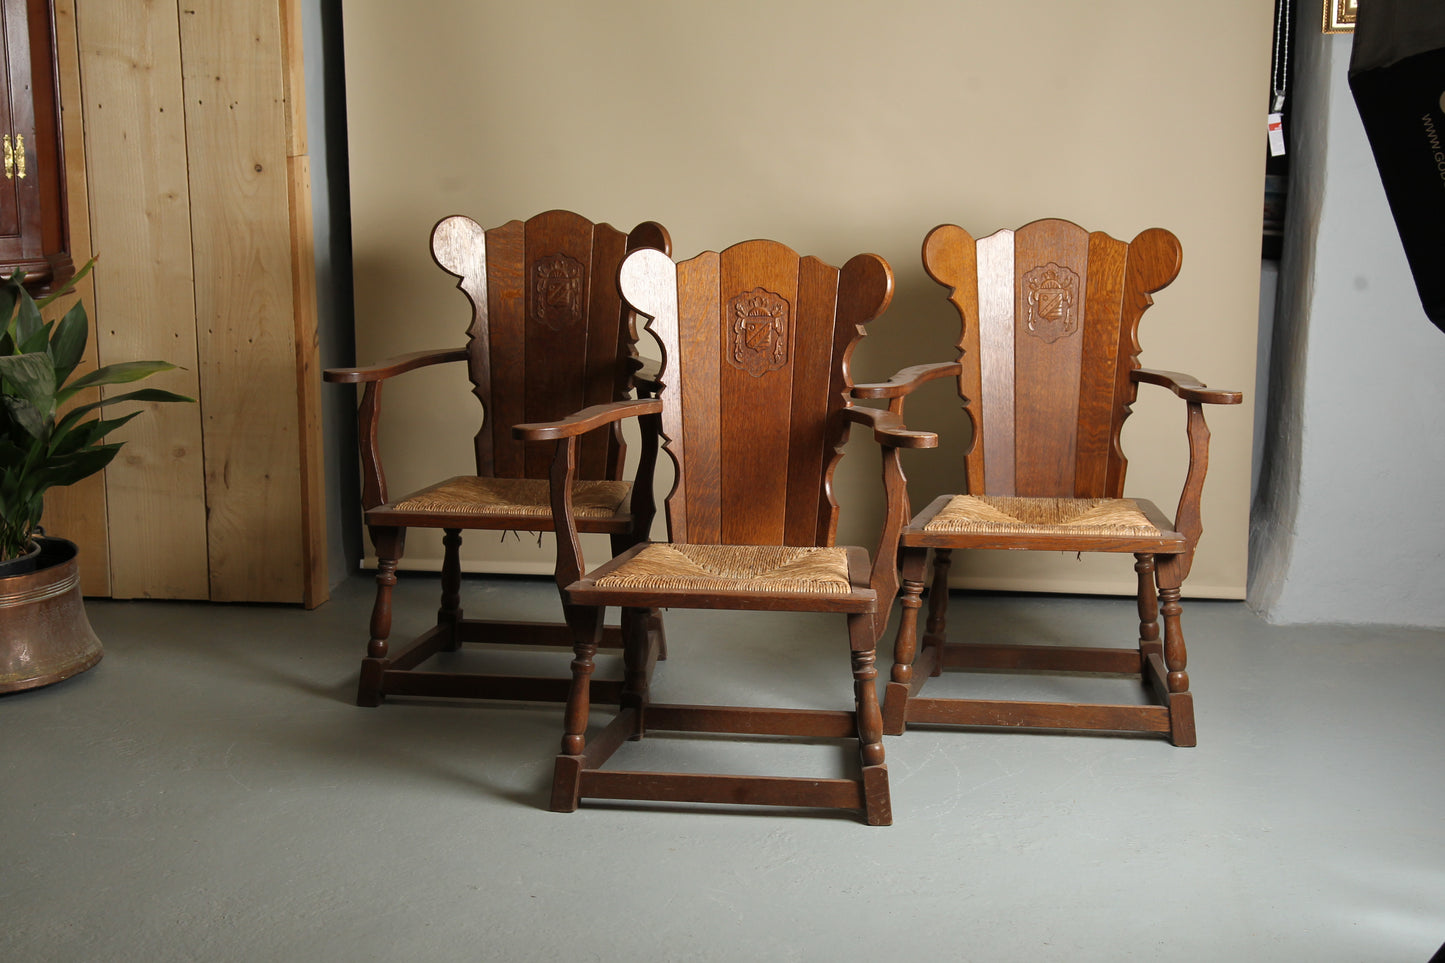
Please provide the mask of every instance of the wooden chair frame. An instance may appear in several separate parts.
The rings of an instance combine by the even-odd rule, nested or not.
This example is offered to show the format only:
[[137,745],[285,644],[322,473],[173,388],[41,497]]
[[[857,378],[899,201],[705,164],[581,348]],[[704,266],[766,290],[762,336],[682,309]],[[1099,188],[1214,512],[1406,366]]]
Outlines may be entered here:
[[[676,265],[658,253],[645,251],[628,256],[620,275],[624,296],[661,342],[665,356],[660,397],[596,408],[555,424],[517,426],[518,437],[558,443],[552,477],[559,579],[568,575],[565,610],[574,632],[573,682],[550,804],[555,811],[574,811],[583,798],[835,808],[861,811],[868,824],[889,825],[891,812],[876,687],[875,651],[898,586],[894,547],[908,511],[899,450],[936,445],[935,434],[908,431],[895,413],[850,405],[846,362],[866,323],[881,314],[892,297],[892,270],[877,256],[859,255],[838,271],[774,243],[755,240]],[[827,423],[818,465],[789,471],[788,486],[804,492],[811,483],[816,504],[788,514],[793,536],[761,535],[754,545],[832,546],[838,509],[828,484],[852,423],[868,427],[883,451],[883,481],[887,507],[876,554],[857,547],[846,549],[849,591],[837,595],[760,593],[747,587],[705,591],[659,587],[623,588],[598,584],[649,546],[637,545],[589,574],[580,550],[570,496],[577,437],[623,417],[641,418],[645,437],[662,437],[680,476],[666,513],[673,543],[716,542],[730,515],[726,499],[714,489],[712,499],[694,494],[721,483],[715,452],[690,445],[682,401],[690,389],[687,355],[707,353],[706,340],[718,337],[717,303],[683,282],[734,263],[791,256],[799,276],[836,277],[836,315],[829,315],[832,363],[812,369],[816,378],[826,369]],[[663,607],[839,613],[847,618],[855,701],[853,710],[653,704],[643,663],[645,640],[635,631],[624,639],[625,676],[620,711],[602,731],[588,740],[588,719],[595,692],[591,674],[606,605],[637,613]],[[657,730],[858,740],[861,769],[856,776],[824,779],[604,769],[604,764],[627,741]],[[684,492],[687,473],[706,473],[710,481]],[[715,530],[702,516],[720,518]],[[714,300],[724,284],[708,288]]]
[[[564,211],[552,211],[486,231],[469,217],[455,216],[441,219],[432,232],[433,258],[454,277],[474,308],[466,346],[417,352],[365,367],[326,370],[327,382],[365,385],[358,412],[364,518],[378,557],[377,594],[370,621],[370,637],[358,684],[357,705],[378,706],[388,695],[564,702],[571,684],[564,678],[427,670],[422,665],[439,652],[456,651],[464,644],[546,646],[571,645],[572,635],[566,624],[465,618],[460,603],[462,530],[552,531],[552,515],[463,514],[405,507],[409,496],[390,500],[378,437],[383,384],[399,375],[436,365],[465,363],[484,416],[474,441],[478,477],[547,477],[547,465],[511,443],[511,422],[531,416],[560,416],[581,406],[543,389],[518,399],[510,388],[519,378],[525,345],[546,322],[530,268],[555,261],[564,263],[584,293],[572,308],[598,345],[588,349],[586,393],[607,392],[611,401],[626,397],[642,364],[635,354],[636,327],[615,291],[615,266],[627,252],[642,249],[670,250],[669,234],[656,222],[643,222],[627,235]],[[408,527],[442,529],[444,553],[437,624],[397,649],[390,644],[393,592]],[[609,535],[615,552],[646,538],[655,512],[651,479],[656,447],[650,454],[644,449],[631,495],[611,516],[578,519],[577,531]],[[619,431],[598,440],[590,456],[594,477],[621,480],[626,452]],[[639,631],[650,641],[650,662],[666,656],[661,620],[656,611],[640,615]],[[617,702],[621,681],[599,681],[599,700]],[[608,626],[604,644],[621,647],[623,627]],[[527,380],[546,364],[546,350],[536,365],[528,365]],[[599,340],[596,331],[614,331],[615,344]],[[594,324],[593,312],[619,312]]]
[[[1141,383],[1162,386],[1185,401],[1189,465],[1173,521],[1146,499],[1133,499],[1157,532],[1148,536],[928,531],[928,525],[954,496],[937,497],[906,526],[900,536],[901,616],[884,707],[885,733],[902,734],[908,723],[1052,729],[1134,731],[1166,735],[1178,747],[1197,744],[1179,596],[1202,531],[1200,499],[1207,470],[1209,433],[1201,406],[1240,404],[1241,393],[1209,388],[1189,375],[1138,367],[1137,325],[1153,294],[1171,282],[1180,268],[1180,248],[1173,235],[1158,229],[1143,232],[1127,246],[1103,234],[1084,235],[1081,228],[1063,221],[1043,221],[977,241],[952,224],[936,228],[924,242],[924,261],[930,276],[947,288],[963,324],[959,362],[915,366],[886,383],[854,386],[857,399],[888,399],[889,409],[902,417],[905,398],[920,385],[939,377],[955,376],[976,433],[967,455],[968,491],[977,493],[1080,498],[1122,498],[1126,464],[1118,437]],[[1028,265],[1049,260],[1049,243],[1059,237],[1107,264],[1111,272],[1101,280],[1090,275],[1085,296],[1091,313],[1096,302],[1115,305],[1116,316],[1099,309],[1117,331],[1101,347],[1095,386],[1106,398],[1096,413],[1079,415],[1091,434],[1062,446],[1078,460],[1069,489],[1061,491],[1039,482],[1013,478],[1011,463],[1003,480],[985,474],[987,425],[979,406],[991,362],[982,351],[979,314],[987,285],[1012,290],[1016,277],[987,279],[974,251],[1011,245],[1030,245]],[[946,641],[951,551],[961,548],[1127,553],[1135,557],[1139,638],[1137,647],[1113,648]],[[947,669],[1060,672],[1138,676],[1155,697],[1152,706],[922,697],[924,682]],[[935,554],[928,617],[920,651],[916,637],[928,550]]]

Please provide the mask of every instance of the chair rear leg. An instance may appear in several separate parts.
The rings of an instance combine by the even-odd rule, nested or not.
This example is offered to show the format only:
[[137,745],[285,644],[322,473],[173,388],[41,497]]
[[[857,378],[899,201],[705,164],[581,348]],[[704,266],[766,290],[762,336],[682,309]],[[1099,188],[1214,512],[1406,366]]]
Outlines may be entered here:
[[923,643],[925,647],[936,647],[938,651],[931,676],[942,676],[943,666],[942,650],[945,644],[947,611],[949,598],[948,578],[951,562],[952,549],[940,548],[934,550],[934,568],[933,579],[929,594],[929,613]]
[[388,643],[392,621],[392,602],[393,590],[397,582],[396,569],[404,548],[406,530],[402,528],[373,528],[369,531],[378,557],[377,591],[370,622],[370,639],[361,669],[358,687],[357,706],[376,707],[385,699],[381,687],[383,673],[387,665]]
[[460,529],[450,528],[444,530],[443,542],[444,556],[441,577],[441,596],[437,619],[438,625],[448,625],[452,627],[451,634],[441,648],[446,651],[456,651],[461,644],[455,628],[463,617],[460,601],[461,572],[459,554],[462,538]]
[[646,727],[645,715],[650,696],[650,674],[653,639],[653,614],[656,610],[641,608],[623,608],[621,614],[623,641],[624,675],[620,704],[621,709],[635,709],[635,726],[631,737],[638,740],[644,736]]
[[1141,553],[1135,555],[1138,585],[1139,643],[1141,655],[1141,675],[1147,680],[1147,663],[1151,655],[1163,656],[1163,647],[1160,641],[1158,618],[1158,599],[1155,581],[1156,560],[1153,554]]

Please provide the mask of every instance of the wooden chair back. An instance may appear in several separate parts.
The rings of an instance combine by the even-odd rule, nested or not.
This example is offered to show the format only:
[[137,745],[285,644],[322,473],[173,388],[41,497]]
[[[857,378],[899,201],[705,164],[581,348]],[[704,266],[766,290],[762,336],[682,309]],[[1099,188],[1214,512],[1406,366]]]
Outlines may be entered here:
[[848,357],[863,334],[861,325],[883,313],[892,297],[893,277],[888,264],[876,255],[858,255],[840,270],[774,241],[753,240],[675,264],[655,251],[632,254],[620,274],[623,294],[635,310],[653,319],[647,326],[662,344],[662,434],[678,475],[666,506],[671,541],[698,544],[821,546],[833,544],[838,515],[830,484],[847,426],[837,414],[849,404]]
[[925,239],[923,257],[928,275],[952,290],[950,298],[962,320],[959,391],[974,428],[974,442],[965,459],[970,493],[1034,497],[1121,497],[1127,464],[1119,436],[1137,393],[1128,373],[1139,366],[1138,324],[1154,293],[1176,278],[1182,260],[1179,242],[1168,230],[1148,229],[1127,243],[1063,220],[1048,218],[976,240],[961,228],[949,224],[934,229]]
[[[446,217],[433,229],[432,250],[436,263],[457,278],[473,309],[468,335],[468,363],[473,392],[483,407],[483,421],[474,439],[477,475],[493,477],[547,478],[553,453],[544,446],[528,446],[512,437],[513,424],[556,420],[587,406],[626,398],[636,366],[635,331],[615,285],[617,268],[628,251],[646,247],[669,251],[668,234],[658,223],[646,222],[627,234],[566,211],[555,210],[486,230],[467,216]],[[619,434],[598,431],[582,441],[579,457],[582,479],[620,478],[623,452]]]

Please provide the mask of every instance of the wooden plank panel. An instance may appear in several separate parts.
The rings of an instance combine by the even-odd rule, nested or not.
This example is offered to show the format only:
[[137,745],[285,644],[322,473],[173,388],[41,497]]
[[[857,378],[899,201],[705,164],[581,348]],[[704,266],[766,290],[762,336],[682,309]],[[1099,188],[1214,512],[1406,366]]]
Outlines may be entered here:
[[835,328],[839,271],[812,256],[799,262],[796,331],[794,338],[794,374],[792,388],[792,437],[788,457],[785,545],[810,546],[818,544],[824,466],[833,451],[828,434],[829,388],[833,385]]
[[[82,117],[79,52],[73,0],[53,0],[59,101],[67,120],[61,130],[64,158],[71,254],[78,267],[91,256],[90,231]],[[83,595],[104,597],[110,594],[109,554],[104,472],[73,485],[51,490],[46,496],[44,525],[53,533],[73,540],[80,549],[80,575]],[[79,296],[94,322],[94,276],[88,276],[77,285],[75,297],[67,297],[46,311],[46,320],[59,319]],[[76,373],[92,372],[97,365],[97,340],[93,330]],[[99,401],[98,388],[82,392],[71,405]]]
[[[727,544],[778,545],[784,539],[791,397],[797,350],[798,256],[784,245],[769,241],[752,241],[732,246],[721,254],[720,321],[717,331],[722,361],[719,366],[718,391],[721,431],[722,538]],[[754,345],[741,315],[757,310],[776,310],[779,298],[787,320],[781,336],[787,353],[782,363],[755,360],[773,349],[770,344]]]
[[[584,376],[589,337],[585,311],[590,295],[593,226],[591,222],[565,211],[551,211],[528,220],[524,242],[525,356],[525,407],[522,422],[547,422],[583,408]],[[580,271],[581,299],[573,304],[570,286],[558,285],[564,304],[547,304],[553,290],[537,273],[555,270]],[[551,445],[524,445],[526,477],[548,478],[555,451]],[[511,359],[494,356],[494,365],[511,364]],[[606,345],[610,351],[615,338]]]
[[1036,221],[1015,232],[1015,274],[1016,278],[1014,410],[1015,414],[1015,493],[1022,496],[1065,497],[1073,494],[1079,390],[1079,369],[1083,343],[1082,322],[1086,287],[1088,243],[1087,233],[1076,225],[1062,220]]
[[291,219],[292,299],[294,310],[295,365],[301,495],[302,601],[307,608],[314,608],[329,598],[326,546],[326,484],[322,446],[321,405],[321,377],[317,307],[314,232],[312,214],[309,158],[304,155],[287,158],[288,201]]
[[498,477],[525,477],[525,446],[511,437],[511,426],[525,422],[525,284],[523,268],[525,233],[523,221],[513,221],[487,232],[486,253],[487,261],[488,345],[491,385],[488,397],[490,409],[485,412],[486,427],[492,438],[493,470]]
[[988,428],[982,438],[984,450],[984,493],[999,495],[1014,494],[1014,302],[1014,233],[1004,229],[976,243],[980,374],[980,408]]
[[[75,9],[79,40],[93,247],[103,255],[96,269],[93,329],[100,364],[158,357],[183,367],[151,378],[147,384],[200,397],[191,242],[191,219],[178,17],[174,4],[144,6],[84,0]],[[203,599],[209,596],[202,408],[198,405],[160,404],[112,436],[128,445],[106,471],[107,516],[110,534],[111,591],[114,596]]]
[[1078,497],[1104,497],[1107,491],[1108,463],[1113,452],[1112,425],[1114,420],[1117,361],[1119,344],[1120,310],[1128,245],[1101,232],[1089,235],[1087,294],[1085,298],[1083,356],[1080,374],[1076,463],[1073,496]]
[[[679,466],[678,473],[685,527],[674,526],[673,538],[691,543],[714,544],[722,539],[720,494],[716,481],[721,470],[719,375],[720,349],[717,333],[720,314],[720,258],[716,252],[706,252],[677,266],[678,350],[675,356],[664,358],[664,395],[670,420],[683,425],[685,466]],[[675,437],[676,427],[665,425],[665,432]]]
[[279,0],[283,78],[285,94],[286,154],[293,157],[309,154],[307,131],[302,14],[303,0]]
[[[596,225],[592,240],[589,303],[589,328],[581,403],[583,407],[605,403],[624,396],[629,383],[627,337],[621,319],[621,302],[616,279],[617,269],[626,250],[627,236],[606,225]],[[594,431],[581,439],[578,457],[579,474],[582,478],[599,479],[608,477],[611,453],[616,445],[612,431]]]
[[302,500],[303,604],[312,609],[329,598],[326,546],[326,484],[322,446],[318,316],[316,289],[315,245],[307,135],[303,36],[300,0],[279,0],[285,104],[288,200],[291,221],[292,289],[297,352],[296,365]]
[[981,378],[979,279],[975,238],[955,225],[939,225],[925,239],[923,257],[926,271],[935,281],[951,289],[949,297],[960,317],[960,335],[956,346],[961,367],[958,383],[959,395],[971,420],[972,436],[966,458],[967,490],[972,493],[984,492],[985,454],[982,438],[984,431]]
[[279,7],[274,0],[246,0],[227,4],[187,5],[181,10],[180,31],[190,183],[197,322],[204,424],[211,599],[219,601],[302,602],[305,566],[302,549],[301,432],[296,404],[296,358],[284,78]]

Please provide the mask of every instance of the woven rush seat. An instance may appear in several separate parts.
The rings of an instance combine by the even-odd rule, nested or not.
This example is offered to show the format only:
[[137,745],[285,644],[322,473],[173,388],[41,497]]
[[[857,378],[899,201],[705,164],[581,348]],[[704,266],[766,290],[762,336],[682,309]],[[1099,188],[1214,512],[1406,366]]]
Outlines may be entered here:
[[[500,515],[551,518],[550,485],[548,479],[492,478],[473,476],[459,476],[418,492],[397,503],[396,510],[457,514]],[[629,482],[608,480],[591,481],[584,480],[575,482],[573,489],[574,511],[577,518],[609,518],[615,516],[632,488]]]
[[766,593],[848,594],[851,590],[845,549],[840,547],[742,546],[726,545],[651,544],[621,566],[596,581],[596,587],[688,591],[743,591]]
[[924,526],[924,531],[988,534],[1015,533],[1150,537],[1160,535],[1160,530],[1150,522],[1132,499],[1052,498],[959,495],[955,497]]

